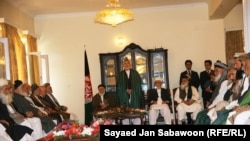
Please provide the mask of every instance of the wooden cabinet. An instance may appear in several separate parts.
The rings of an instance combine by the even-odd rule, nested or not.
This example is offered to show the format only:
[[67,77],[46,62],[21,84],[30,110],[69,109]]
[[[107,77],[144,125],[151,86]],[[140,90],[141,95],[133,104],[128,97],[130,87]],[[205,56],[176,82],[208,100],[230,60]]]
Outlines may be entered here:
[[154,87],[154,78],[157,77],[161,77],[163,80],[163,87],[168,88],[169,88],[168,66],[167,53],[168,50],[163,48],[151,49],[145,50],[137,44],[132,43],[127,46],[121,51],[120,52],[108,53],[100,53],[99,55],[100,59],[101,75],[101,79],[102,83],[106,85],[106,91],[115,93],[116,91],[116,76],[123,68],[122,63],[124,58],[127,57],[130,61],[131,59],[132,69],[137,70],[141,77],[142,81],[142,88],[144,92],[145,98],[146,100],[146,94],[147,90]]
[[151,74],[151,81],[149,82],[153,82],[149,84],[151,84],[151,88],[154,87],[153,80],[154,82],[154,78],[158,77],[162,78],[163,82],[162,87],[167,88],[169,88],[169,84],[168,69],[167,51],[166,49],[158,48],[159,49],[149,50],[148,50],[150,57],[149,56],[150,62],[150,66]]

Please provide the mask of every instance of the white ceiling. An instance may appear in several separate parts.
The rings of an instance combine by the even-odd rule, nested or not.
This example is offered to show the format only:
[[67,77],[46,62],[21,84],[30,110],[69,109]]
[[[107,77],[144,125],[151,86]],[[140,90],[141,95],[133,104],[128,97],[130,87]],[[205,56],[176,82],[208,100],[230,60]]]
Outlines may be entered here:
[[[32,16],[47,14],[72,13],[81,12],[85,12],[98,11],[103,9],[106,5],[108,0],[5,0],[7,1],[14,5],[26,13]],[[121,7],[129,9],[142,8],[148,7],[165,6],[169,5],[188,4],[204,2],[208,3],[211,0],[120,0]]]

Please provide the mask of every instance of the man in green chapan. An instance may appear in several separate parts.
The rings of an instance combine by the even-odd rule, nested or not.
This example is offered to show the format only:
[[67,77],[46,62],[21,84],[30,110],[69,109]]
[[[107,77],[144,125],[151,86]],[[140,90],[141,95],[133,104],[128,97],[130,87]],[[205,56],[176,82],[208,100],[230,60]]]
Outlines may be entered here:
[[123,66],[124,70],[123,70],[118,74],[117,79],[117,92],[121,107],[122,106],[133,108],[141,108],[142,106],[143,95],[142,94],[142,88],[141,84],[142,84],[141,78],[138,72],[132,69],[131,70],[131,65],[130,60],[126,57],[125,57],[123,62]]
[[[142,108],[143,99],[142,86],[141,87],[142,82],[141,78],[139,74],[136,70],[131,69],[131,65],[130,60],[126,57],[125,57],[123,62],[123,66],[124,70],[121,71],[117,76],[117,81],[116,79],[117,87],[117,92],[119,100],[121,106],[125,107],[134,108]],[[133,119],[133,121],[129,120],[129,121],[124,120],[123,124],[140,124],[140,120],[136,119]]]

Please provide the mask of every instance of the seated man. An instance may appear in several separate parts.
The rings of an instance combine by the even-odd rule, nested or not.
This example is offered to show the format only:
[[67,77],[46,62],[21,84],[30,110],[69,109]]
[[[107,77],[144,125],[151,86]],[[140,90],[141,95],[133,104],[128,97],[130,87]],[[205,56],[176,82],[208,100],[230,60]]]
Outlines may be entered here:
[[160,78],[156,78],[154,82],[154,84],[156,88],[148,90],[147,95],[148,93],[148,102],[150,103],[149,114],[149,124],[151,125],[155,125],[156,123],[156,121],[159,115],[159,112],[164,118],[165,124],[170,125],[171,123],[171,114],[170,110],[169,105],[171,105],[171,96],[167,89],[163,88],[162,87],[162,79]]
[[44,86],[42,87],[46,88],[42,90],[46,93],[45,94],[43,98],[46,101],[50,104],[52,109],[57,111],[61,112],[62,115],[63,113],[64,118],[67,118],[71,120],[78,120],[78,118],[76,114],[67,112],[68,111],[68,107],[64,105],[61,105],[54,95],[53,94],[53,90],[50,83],[46,83],[42,85]]
[[238,70],[235,68],[231,68],[228,70],[228,74],[227,79],[222,82],[219,93],[212,103],[209,108],[208,115],[211,121],[212,124],[217,117],[218,117],[217,114],[218,111],[225,109],[226,106],[231,102],[237,99],[239,96],[240,91],[241,87],[242,79],[242,75],[243,71],[242,70]]
[[[51,108],[49,104],[45,101],[44,101],[42,97],[47,93],[42,92],[42,88],[40,88],[45,86],[40,86],[40,87],[36,84],[32,84],[31,86],[32,92],[31,96],[30,96],[34,103],[34,104],[40,108],[43,108],[45,112],[46,110],[47,115],[56,119],[57,119],[57,123],[59,123],[63,121],[63,120],[60,115],[60,113],[52,109]],[[43,89],[45,89],[44,87]]]
[[[226,108],[228,111],[228,115],[226,120],[226,124],[235,124],[233,125],[240,124],[250,124],[249,122],[250,116],[250,87],[249,83],[250,77],[250,53],[248,53],[240,56],[240,61],[241,61],[243,66],[242,67],[245,73],[246,77],[244,77],[245,81],[243,81],[243,85],[241,86],[241,90],[242,90],[237,100],[231,102]],[[248,82],[247,83],[247,84],[244,83]]]
[[26,94],[23,93],[25,93],[23,89],[23,85],[22,81],[18,80],[16,80],[14,86],[13,103],[15,107],[16,107],[18,112],[22,114],[26,117],[30,118],[32,117],[36,117],[40,118],[42,125],[42,127],[45,132],[46,133],[50,132],[56,125],[53,121],[54,119],[43,113],[37,108],[34,106],[33,105],[30,101],[25,98]]
[[0,87],[2,87],[2,91],[0,93],[0,99],[3,105],[2,109],[5,113],[9,113],[9,115],[17,124],[25,126],[30,128],[33,129],[34,133],[33,131],[32,136],[36,139],[38,139],[42,137],[43,135],[41,121],[40,119],[36,117],[30,118],[26,118],[18,112],[16,110],[12,103],[13,102],[13,98],[11,93],[12,89],[11,85],[9,85],[7,80],[1,78],[0,81]]
[[[250,71],[250,53],[246,53],[248,54],[243,54],[239,56],[239,58],[242,64],[242,69],[244,72],[243,79],[239,86],[240,92],[235,100],[231,101],[225,108],[225,110],[222,110],[218,111],[218,117],[212,124],[216,125],[221,124],[235,124],[233,120],[230,119],[236,119],[238,114],[243,115],[239,113],[247,110],[248,105],[250,105],[249,81]],[[247,119],[239,119],[243,122],[240,123],[242,123],[246,122],[242,120],[249,120]],[[242,114],[245,116],[248,116],[246,115]]]
[[63,111],[67,111],[68,109],[68,107],[60,104],[58,100],[57,100],[53,94],[53,91],[51,86],[50,83],[46,83],[43,85],[46,89],[46,93],[47,91],[45,98],[53,107],[53,109],[55,109]]
[[98,93],[95,95],[94,96],[92,100],[92,108],[93,112],[92,113],[93,115],[99,111],[108,110],[111,108],[113,108],[119,106],[118,101],[119,100],[115,100],[112,96],[112,95],[106,92],[105,85],[101,84],[99,85],[98,86]]
[[209,110],[210,109],[214,107],[217,103],[223,99],[223,96],[226,92],[231,86],[228,85],[228,81],[224,81],[227,79],[227,74],[228,66],[225,64],[219,61],[218,61],[214,64],[215,76],[215,81],[214,81],[216,85],[211,97],[211,98],[206,107],[208,107],[207,108],[199,112],[197,116],[196,120],[194,124],[199,125],[208,125],[212,122],[207,114]]
[[3,102],[6,102],[3,100],[3,96],[11,92],[11,89],[7,87],[8,83],[8,81],[1,80],[0,83],[0,118],[0,122],[4,127],[5,128],[7,133],[13,140],[14,141],[33,141],[35,140],[31,135],[33,131],[31,128],[17,124],[10,116],[6,106]]
[[42,107],[37,106],[31,97],[32,97],[32,92],[31,87],[28,83],[24,83],[23,86],[23,93],[25,97],[25,99],[27,99],[32,105],[34,107],[38,109],[39,109],[39,111],[46,115],[48,115],[48,111],[47,111],[41,106]]
[[183,123],[185,122],[185,117],[187,113],[187,117],[188,115],[188,124],[193,124],[193,120],[194,122],[196,119],[197,114],[201,111],[202,105],[201,107],[200,95],[196,88],[195,87],[190,85],[189,82],[191,77],[188,75],[183,75],[181,79],[181,83],[180,87],[176,90],[174,99],[178,104],[176,108],[176,109],[178,113],[178,120]]

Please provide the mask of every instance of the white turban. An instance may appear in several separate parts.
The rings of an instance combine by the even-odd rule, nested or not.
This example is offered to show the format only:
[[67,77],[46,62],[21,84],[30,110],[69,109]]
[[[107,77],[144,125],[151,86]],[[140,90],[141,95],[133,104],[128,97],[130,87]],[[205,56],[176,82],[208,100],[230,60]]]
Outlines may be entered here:
[[154,80],[154,81],[158,81],[162,82],[163,81],[162,78],[158,77],[157,76]]
[[247,54],[245,53],[240,53],[236,52],[234,55],[235,58],[237,58],[242,55]]
[[2,78],[0,78],[0,87],[8,84],[8,81],[6,79]]

